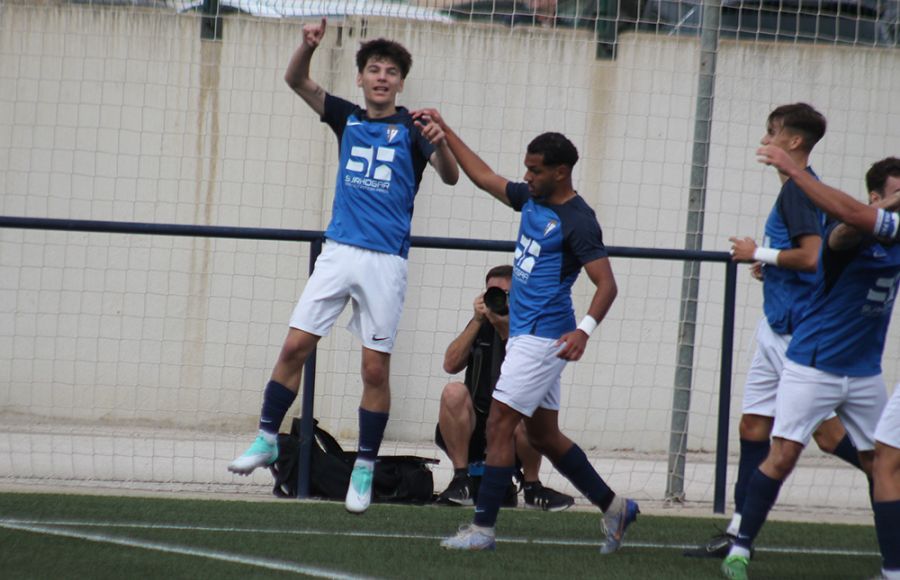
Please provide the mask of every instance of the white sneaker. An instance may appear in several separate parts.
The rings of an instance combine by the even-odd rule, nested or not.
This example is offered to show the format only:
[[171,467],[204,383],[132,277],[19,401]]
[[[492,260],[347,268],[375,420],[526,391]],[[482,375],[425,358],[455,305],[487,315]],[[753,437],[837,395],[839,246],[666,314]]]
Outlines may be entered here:
[[464,525],[459,528],[458,534],[445,539],[441,543],[442,548],[454,550],[475,551],[495,550],[496,546],[495,533],[493,528],[485,528],[473,525]]
[[357,460],[354,465],[349,484],[345,501],[345,507],[348,512],[360,514],[366,511],[371,503],[372,493],[372,486],[374,474],[374,464],[369,462],[361,461]]
[[637,516],[640,512],[638,504],[634,500],[628,499],[622,499],[616,495],[609,510],[603,516],[603,525],[605,529],[606,541],[601,545],[600,554],[610,554],[616,552],[620,547],[625,535],[626,530],[637,518]]
[[271,442],[267,440],[268,439],[261,434],[256,438],[251,446],[240,456],[232,461],[228,466],[228,471],[242,475],[248,475],[257,468],[270,465],[278,459],[277,439]]

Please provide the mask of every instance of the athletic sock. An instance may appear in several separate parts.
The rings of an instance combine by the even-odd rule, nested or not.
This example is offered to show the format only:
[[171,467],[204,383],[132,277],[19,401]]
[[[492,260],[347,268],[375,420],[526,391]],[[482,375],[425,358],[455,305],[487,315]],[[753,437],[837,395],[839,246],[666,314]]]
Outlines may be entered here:
[[750,478],[747,488],[747,494],[741,516],[740,530],[734,544],[749,550],[766,520],[768,515],[776,500],[783,482],[769,477],[757,468]]
[[514,467],[510,466],[500,467],[485,464],[484,473],[478,492],[474,519],[473,523],[477,526],[490,528],[494,527],[501,504],[511,483]]
[[735,511],[738,513],[743,513],[743,508],[747,495],[747,489],[750,479],[755,471],[767,456],[770,449],[770,441],[752,441],[741,438],[739,459],[738,476],[734,490]]
[[388,413],[375,412],[366,410],[360,407],[358,412],[359,420],[359,431],[358,458],[371,461],[375,461],[377,457],[389,417]]
[[453,479],[457,479],[465,477],[469,476],[468,475],[468,469],[469,468],[466,467],[462,468],[454,468],[454,474]]
[[262,408],[260,413],[259,430],[272,434],[277,434],[288,410],[296,398],[297,394],[278,382],[271,380],[267,383],[264,393]]
[[882,560],[882,567],[885,571],[900,574],[900,500],[886,502],[873,502],[875,524]]
[[558,462],[554,462],[554,467],[564,476],[587,498],[605,512],[609,507],[615,495],[591,464],[583,451],[576,443],[570,449]]
[[726,534],[732,536],[736,537],[739,532],[742,517],[740,513],[735,512],[726,530]]
[[862,469],[859,459],[858,451],[849,436],[846,434],[831,453],[837,457],[859,469]]

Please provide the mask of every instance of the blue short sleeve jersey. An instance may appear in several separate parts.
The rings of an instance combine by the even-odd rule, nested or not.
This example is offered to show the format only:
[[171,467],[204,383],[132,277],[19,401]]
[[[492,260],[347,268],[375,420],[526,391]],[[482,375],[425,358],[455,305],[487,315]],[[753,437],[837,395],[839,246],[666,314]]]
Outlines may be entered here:
[[410,231],[415,197],[425,168],[434,148],[415,127],[411,115],[401,106],[393,116],[370,120],[363,109],[354,104],[326,93],[324,111],[321,120],[330,126],[338,138],[340,154],[331,221],[325,233],[326,238],[346,244],[407,258],[410,242]]
[[[815,207],[806,195],[791,179],[784,183],[765,224],[765,236],[762,246],[782,250],[795,248],[800,237],[807,235],[822,236],[825,222],[825,214]],[[815,283],[815,273],[792,270],[772,265],[765,265],[763,291],[764,312],[771,329],[778,334],[792,334],[797,323],[809,303]],[[813,171],[807,167],[808,172],[816,177]]]
[[881,362],[888,328],[900,277],[900,245],[882,245],[872,237],[859,246],[847,252],[836,252],[823,243],[815,291],[809,307],[798,324],[787,351],[787,357],[795,362],[837,375],[862,377],[881,374]]
[[510,294],[510,336],[528,334],[546,338],[557,338],[576,328],[571,292],[571,288],[584,264],[608,256],[602,238],[602,232],[594,212],[579,195],[560,205],[545,205],[532,199],[528,185],[524,183],[508,183],[506,192],[513,208],[522,214],[515,253],[513,278]]

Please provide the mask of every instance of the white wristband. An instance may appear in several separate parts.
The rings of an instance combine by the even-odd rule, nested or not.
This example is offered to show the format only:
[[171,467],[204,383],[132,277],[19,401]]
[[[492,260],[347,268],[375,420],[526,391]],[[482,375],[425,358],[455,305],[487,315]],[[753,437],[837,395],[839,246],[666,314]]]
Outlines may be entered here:
[[754,260],[777,266],[777,261],[780,250],[758,246],[754,252]]
[[585,315],[577,327],[577,329],[581,330],[590,336],[596,328],[598,323],[594,318],[589,315]]
[[894,239],[897,235],[900,224],[900,215],[895,212],[890,212],[883,209],[878,209],[876,222],[872,233],[877,237],[888,239]]

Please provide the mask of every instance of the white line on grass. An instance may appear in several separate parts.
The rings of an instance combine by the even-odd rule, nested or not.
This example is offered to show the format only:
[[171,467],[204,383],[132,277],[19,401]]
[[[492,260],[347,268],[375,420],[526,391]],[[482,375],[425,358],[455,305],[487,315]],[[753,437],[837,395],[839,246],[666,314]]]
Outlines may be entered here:
[[57,529],[45,526],[63,525],[44,522],[40,525],[4,519],[0,521],[0,527],[17,530],[122,546],[211,559],[279,571],[290,572],[321,578],[340,580],[360,580],[366,578],[316,567],[307,566],[271,559],[234,555],[226,552],[181,546],[156,542],[124,538],[89,532],[79,532]]
[[[70,520],[38,521],[0,518],[0,525],[27,525],[153,529],[207,532],[326,536],[330,535],[348,537],[425,540],[442,540],[445,536],[375,532],[299,529],[288,530],[267,528],[253,528],[194,526],[174,524],[132,523]],[[755,548],[758,552],[810,555],[880,557],[880,552],[834,548],[777,547],[768,546]],[[498,537],[497,543],[567,546],[599,546],[601,542],[569,539],[564,540]],[[668,543],[638,542],[627,541],[626,546],[653,549],[673,549],[680,550],[697,547],[693,545]]]

